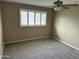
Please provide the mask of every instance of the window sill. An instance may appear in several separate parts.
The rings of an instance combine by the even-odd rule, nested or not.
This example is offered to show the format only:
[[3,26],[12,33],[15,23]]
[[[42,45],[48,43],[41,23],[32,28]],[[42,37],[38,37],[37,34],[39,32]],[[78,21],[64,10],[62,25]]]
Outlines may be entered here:
[[21,26],[19,27],[24,28],[35,27],[46,27],[48,25],[41,25],[43,26],[39,25],[41,26]]

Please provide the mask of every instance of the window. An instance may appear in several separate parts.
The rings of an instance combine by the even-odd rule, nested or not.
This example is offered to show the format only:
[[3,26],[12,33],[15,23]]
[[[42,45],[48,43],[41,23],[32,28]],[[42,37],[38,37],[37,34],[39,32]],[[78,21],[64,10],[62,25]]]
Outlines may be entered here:
[[26,26],[46,26],[47,13],[46,11],[38,11],[25,9],[21,9],[20,12],[20,26],[23,26],[21,27]]

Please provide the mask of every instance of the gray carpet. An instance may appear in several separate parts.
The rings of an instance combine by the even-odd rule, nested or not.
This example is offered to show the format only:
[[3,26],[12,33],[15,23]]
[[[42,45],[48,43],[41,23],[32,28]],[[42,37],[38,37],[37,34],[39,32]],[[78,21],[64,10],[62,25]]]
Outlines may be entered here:
[[3,56],[4,55],[9,57],[5,57],[2,59],[79,59],[79,51],[76,50],[63,44],[64,43],[60,43],[60,42],[53,39],[38,39],[40,40],[35,40],[23,42],[20,42],[18,43],[5,45]]

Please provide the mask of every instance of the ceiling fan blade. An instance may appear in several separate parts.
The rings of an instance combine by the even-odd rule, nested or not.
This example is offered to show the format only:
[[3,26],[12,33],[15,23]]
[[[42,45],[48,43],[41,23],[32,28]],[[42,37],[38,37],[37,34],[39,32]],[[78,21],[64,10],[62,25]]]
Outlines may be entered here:
[[68,9],[71,7],[65,6],[64,6],[61,8]]
[[61,6],[79,6],[79,4],[64,4]]
[[64,4],[61,6],[65,9],[69,9],[71,5],[73,7],[79,6],[79,4]]

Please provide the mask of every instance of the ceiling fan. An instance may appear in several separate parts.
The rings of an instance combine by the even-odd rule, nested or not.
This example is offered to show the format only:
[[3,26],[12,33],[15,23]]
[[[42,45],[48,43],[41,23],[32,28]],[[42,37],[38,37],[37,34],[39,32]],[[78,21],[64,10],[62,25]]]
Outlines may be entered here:
[[58,11],[62,9],[62,8],[67,9],[69,9],[69,6],[79,6],[79,4],[63,4],[63,1],[58,0],[52,3],[56,6],[51,7],[56,11]]

